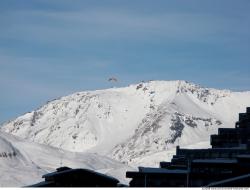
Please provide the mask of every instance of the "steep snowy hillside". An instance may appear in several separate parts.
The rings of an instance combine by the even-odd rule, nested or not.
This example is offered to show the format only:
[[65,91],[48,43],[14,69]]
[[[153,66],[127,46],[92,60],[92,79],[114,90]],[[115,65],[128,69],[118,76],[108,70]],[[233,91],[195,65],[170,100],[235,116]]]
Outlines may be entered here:
[[151,165],[155,164],[159,154],[166,155],[170,153],[176,145],[185,146],[195,145],[195,144],[208,141],[210,134],[217,133],[217,127],[233,127],[239,112],[245,111],[245,108],[250,105],[250,92],[233,92],[226,90],[220,90],[204,88],[188,82],[182,81],[152,81],[150,82],[137,84],[122,88],[115,88],[103,90],[76,93],[50,102],[35,111],[26,114],[2,125],[1,130],[35,142],[49,145],[76,152],[88,152],[97,153],[108,156],[120,161],[135,165],[144,163]]
[[41,145],[34,143],[27,142],[11,135],[1,132],[0,133],[0,171],[1,175],[0,180],[0,186],[11,186],[13,187],[29,185],[42,181],[42,175],[53,171],[58,167],[62,165],[68,166],[74,168],[86,168],[90,169],[111,175],[118,178],[121,182],[126,183],[129,181],[125,177],[125,171],[133,169],[116,161],[114,161],[106,157],[95,154],[80,153],[76,153],[65,151],[60,150],[56,148],[49,147],[45,145]]

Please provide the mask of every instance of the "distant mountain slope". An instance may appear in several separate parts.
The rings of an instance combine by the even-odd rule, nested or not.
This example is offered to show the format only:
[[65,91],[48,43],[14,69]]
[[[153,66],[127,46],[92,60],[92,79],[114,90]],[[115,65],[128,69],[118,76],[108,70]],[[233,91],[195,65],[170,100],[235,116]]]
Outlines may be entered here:
[[1,175],[0,180],[0,186],[5,187],[9,186],[13,187],[24,186],[30,185],[43,180],[41,175],[54,171],[57,167],[64,166],[68,166],[74,168],[86,168],[90,169],[111,175],[118,178],[121,182],[126,183],[129,181],[125,178],[125,174],[127,170],[134,169],[115,161],[110,159],[106,157],[95,154],[85,153],[76,153],[60,150],[56,148],[49,147],[45,145],[40,145],[36,143],[31,143],[8,134],[0,132],[0,171]]
[[4,124],[1,128],[1,130],[35,142],[49,145],[76,152],[88,152],[97,153],[111,157],[123,162],[135,165],[145,163],[151,165],[155,163],[156,155],[166,153],[171,150],[177,145],[186,146],[192,145],[209,140],[210,134],[217,133],[217,127],[233,127],[239,112],[245,111],[245,108],[250,105],[250,92],[233,92],[226,90],[219,90],[201,87],[197,85],[184,81],[152,81],[150,82],[137,84],[122,88],[115,88],[104,90],[81,92],[70,95],[50,102],[35,111],[26,114]]

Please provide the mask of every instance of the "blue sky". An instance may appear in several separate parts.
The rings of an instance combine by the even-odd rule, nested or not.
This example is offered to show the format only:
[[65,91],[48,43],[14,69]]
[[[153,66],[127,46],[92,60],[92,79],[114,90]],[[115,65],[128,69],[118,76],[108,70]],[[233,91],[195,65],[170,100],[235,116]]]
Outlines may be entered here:
[[250,89],[250,0],[110,0],[31,0],[27,1],[13,0],[0,0],[0,123],[32,110],[52,99],[78,91],[107,88],[113,86],[106,80],[113,75],[119,79],[117,86],[123,86],[145,80],[187,80],[208,87],[241,91]]

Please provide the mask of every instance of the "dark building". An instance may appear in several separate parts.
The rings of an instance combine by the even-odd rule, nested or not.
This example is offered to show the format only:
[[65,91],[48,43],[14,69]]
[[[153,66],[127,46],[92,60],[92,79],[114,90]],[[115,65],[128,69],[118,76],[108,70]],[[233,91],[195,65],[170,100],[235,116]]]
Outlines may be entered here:
[[114,178],[91,170],[85,169],[73,169],[66,167],[60,167],[62,168],[58,168],[55,172],[47,174],[41,177],[45,178],[45,181],[29,186],[31,187],[112,187],[123,186],[121,185],[120,185],[118,180]]
[[239,113],[239,122],[236,122],[235,128],[218,128],[218,135],[211,135],[211,141],[210,141],[212,148],[204,149],[182,149],[179,147],[176,148],[176,156],[175,154],[170,162],[160,162],[160,168],[139,168],[139,172],[127,172],[125,177],[132,178],[129,186],[136,187],[200,187],[204,186],[213,187],[235,187],[250,186],[250,129],[250,108],[247,108],[246,113]]
[[[247,108],[247,113],[239,113],[239,120],[233,129],[229,128],[218,128],[218,135],[211,135],[211,139],[210,143],[213,148],[203,149],[183,149],[178,146],[176,148],[176,153],[170,162],[160,162],[160,168],[139,167],[139,172],[131,171],[126,172],[126,178],[133,178],[130,182],[130,187],[250,187],[250,108]],[[73,169],[66,167],[57,168],[57,171],[44,175],[45,181],[33,185],[30,187],[122,187],[118,180],[112,177],[86,169]]]

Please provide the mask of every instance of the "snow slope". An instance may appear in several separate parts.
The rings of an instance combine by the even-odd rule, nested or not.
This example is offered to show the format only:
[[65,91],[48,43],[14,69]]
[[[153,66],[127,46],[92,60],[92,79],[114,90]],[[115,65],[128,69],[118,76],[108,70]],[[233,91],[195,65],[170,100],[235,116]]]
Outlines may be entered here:
[[151,81],[128,86],[124,88],[114,88],[110,89],[84,92],[80,92],[49,102],[36,110],[19,117],[2,125],[1,130],[28,140],[56,147],[75,152],[85,152],[96,153],[108,156],[122,162],[137,166],[138,164],[149,165],[155,165],[159,158],[168,159],[168,155],[172,155],[176,145],[185,146],[195,145],[204,142],[207,146],[211,134],[217,133],[218,127],[233,127],[238,118],[238,113],[245,112],[245,108],[250,105],[250,92],[232,92],[228,90],[221,90],[206,88],[184,81]]
[[40,145],[36,143],[31,143],[0,131],[0,171],[1,175],[0,180],[0,186],[6,187],[10,186],[14,187],[31,185],[44,180],[41,175],[54,171],[58,167],[62,166],[66,166],[74,168],[85,168],[90,169],[113,176],[117,178],[124,183],[128,183],[128,179],[125,178],[125,174],[127,170],[133,170],[133,168],[127,166],[116,161],[110,159],[106,157],[95,154],[85,153],[77,153],[65,151],[55,148],[44,145]]

